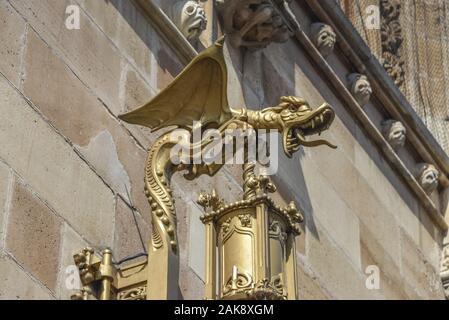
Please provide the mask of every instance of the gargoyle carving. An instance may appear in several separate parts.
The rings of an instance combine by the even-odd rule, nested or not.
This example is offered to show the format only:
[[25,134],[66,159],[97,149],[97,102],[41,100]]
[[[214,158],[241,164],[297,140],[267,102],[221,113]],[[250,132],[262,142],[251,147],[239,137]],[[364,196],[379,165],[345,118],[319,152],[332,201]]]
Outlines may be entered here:
[[440,172],[431,164],[424,163],[416,164],[415,172],[415,176],[421,186],[426,192],[426,193],[430,194],[438,188],[439,182],[439,178]]
[[405,145],[406,137],[407,132],[405,126],[399,121],[394,120],[390,119],[383,122],[382,127],[383,134],[392,147],[393,149],[397,150],[401,148]]
[[216,2],[218,11],[222,21],[224,31],[230,38],[231,44],[235,47],[245,47],[255,50],[264,48],[273,42],[281,43],[286,41],[291,37],[291,32],[280,11],[285,11],[288,5],[284,0],[269,1],[271,0],[217,0]]
[[362,107],[368,103],[370,99],[373,92],[371,85],[368,80],[368,78],[364,75],[356,73],[348,75],[348,81],[350,88],[351,92],[356,100]]
[[[335,114],[329,105],[325,103],[314,111],[305,100],[293,96],[282,97],[279,105],[259,111],[229,108],[227,96],[227,69],[223,54],[224,38],[197,56],[175,80],[163,91],[148,103],[133,111],[120,116],[120,119],[130,123],[148,127],[155,131],[165,127],[183,128],[189,132],[193,131],[193,121],[200,122],[202,132],[214,127],[224,136],[226,129],[269,129],[278,130],[283,137],[283,145],[286,156],[291,157],[302,145],[311,147],[322,145],[333,146],[325,140],[309,141],[305,137],[326,131],[333,121]],[[212,176],[224,165],[219,163],[207,164],[194,162],[175,164],[171,161],[170,156],[172,150],[180,141],[173,138],[172,130],[159,137],[149,150],[145,174],[145,192],[152,210],[151,214],[153,227],[153,233],[149,255],[150,267],[152,261],[167,261],[167,256],[178,257],[177,223],[174,202],[170,186],[171,176],[177,171],[187,171],[185,178],[193,179],[203,174]],[[190,146],[192,150],[205,147],[210,143],[210,139],[205,139]],[[161,275],[166,270],[157,272],[159,277],[164,278],[168,275]],[[203,205],[209,204],[209,199],[204,198]],[[167,269],[173,264],[167,262]]]
[[332,53],[333,50],[336,43],[336,35],[332,27],[328,25],[323,23],[318,22],[311,25],[311,31],[312,39],[315,45],[324,57],[325,57]]
[[207,23],[207,19],[205,11],[201,3],[208,0],[181,0],[176,2],[175,2],[171,9],[171,17],[173,21],[178,28],[185,37],[190,41],[194,41],[198,39],[203,31],[206,29]]

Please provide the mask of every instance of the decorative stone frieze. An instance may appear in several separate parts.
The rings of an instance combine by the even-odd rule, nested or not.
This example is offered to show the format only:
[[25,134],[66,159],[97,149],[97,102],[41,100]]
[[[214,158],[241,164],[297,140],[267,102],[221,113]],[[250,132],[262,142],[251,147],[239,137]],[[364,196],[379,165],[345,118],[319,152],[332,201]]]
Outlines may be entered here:
[[331,26],[320,22],[311,24],[311,32],[312,40],[317,48],[325,58],[326,57],[331,54],[334,49],[336,42],[336,34]]
[[424,163],[416,164],[415,172],[415,176],[421,186],[426,192],[426,193],[430,194],[438,188],[440,172],[431,164]]
[[386,70],[393,79],[398,88],[402,86],[405,80],[404,61],[401,50],[403,41],[402,28],[400,22],[400,17],[401,5],[399,0],[380,0],[380,9],[382,21],[381,28],[382,54],[382,64]]
[[368,103],[370,99],[373,92],[371,85],[366,76],[358,73],[353,73],[348,76],[348,82],[350,90],[354,97],[357,101],[362,107]]
[[208,0],[182,0],[174,3],[171,9],[171,17],[174,23],[185,37],[190,41],[195,41],[199,38],[202,33],[206,28],[207,24],[207,19],[205,11],[201,3]]
[[382,125],[382,131],[384,136],[389,143],[393,149],[397,150],[401,148],[405,145],[407,131],[405,127],[402,122],[391,119],[383,122]]
[[255,50],[264,48],[273,42],[282,43],[287,41],[292,34],[285,19],[281,13],[286,10],[286,15],[289,16],[288,7],[288,1],[280,0],[217,0],[216,2],[218,11],[221,19],[224,32],[229,35],[231,43],[234,47],[245,47],[249,49]]

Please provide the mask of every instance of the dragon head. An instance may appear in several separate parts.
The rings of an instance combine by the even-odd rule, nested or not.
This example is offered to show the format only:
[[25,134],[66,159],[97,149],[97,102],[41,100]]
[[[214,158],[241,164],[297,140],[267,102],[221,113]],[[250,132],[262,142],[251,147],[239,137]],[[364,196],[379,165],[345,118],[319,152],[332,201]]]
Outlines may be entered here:
[[276,127],[280,130],[283,137],[283,145],[285,153],[288,157],[292,157],[293,153],[299,150],[301,145],[311,147],[322,145],[326,145],[332,148],[338,148],[325,140],[306,141],[305,137],[321,133],[329,128],[335,118],[335,114],[331,107],[326,103],[314,110],[313,110],[304,99],[299,98],[292,96],[281,97],[281,103],[277,106],[266,109],[262,111],[262,121],[266,122],[276,123]]

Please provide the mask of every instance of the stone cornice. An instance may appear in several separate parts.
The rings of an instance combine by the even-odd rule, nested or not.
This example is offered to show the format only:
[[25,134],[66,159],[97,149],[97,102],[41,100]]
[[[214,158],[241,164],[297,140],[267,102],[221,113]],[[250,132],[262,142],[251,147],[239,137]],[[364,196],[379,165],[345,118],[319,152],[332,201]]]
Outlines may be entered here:
[[[442,187],[446,189],[449,185],[449,158],[419,117],[386,71],[358,33],[339,6],[334,0],[305,0],[315,15],[322,21],[332,26],[336,32],[339,39],[337,43],[343,53],[359,72],[367,75],[374,90],[373,94],[382,104],[394,119],[402,122],[407,129],[407,138],[424,161],[435,166],[442,174],[440,178]],[[421,202],[423,206],[437,225],[444,231],[449,230],[443,215],[420,185],[412,173],[412,169],[407,167],[399,157],[364,111],[356,102],[343,83],[313,45],[304,32],[300,30],[295,35],[298,40],[311,55],[314,60],[330,80],[357,119],[361,122],[369,135],[379,146],[388,160],[397,170]]]

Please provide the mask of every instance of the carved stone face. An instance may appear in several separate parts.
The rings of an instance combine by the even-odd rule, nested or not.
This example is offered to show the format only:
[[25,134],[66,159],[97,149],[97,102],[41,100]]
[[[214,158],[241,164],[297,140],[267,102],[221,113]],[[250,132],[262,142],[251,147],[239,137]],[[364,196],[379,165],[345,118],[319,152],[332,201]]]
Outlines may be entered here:
[[406,139],[406,129],[403,124],[399,121],[392,120],[388,120],[383,123],[383,132],[384,136],[393,148],[394,149],[396,150],[404,146]]
[[205,12],[199,1],[200,0],[192,0],[188,1],[179,1],[174,5],[173,10],[173,19],[175,24],[179,29],[184,36],[189,40],[194,40],[198,39],[201,34],[206,28],[207,24],[207,20]]
[[348,78],[350,86],[351,92],[360,105],[362,106],[366,105],[369,101],[373,91],[372,90],[371,86],[366,76],[365,75],[357,74],[351,74]]
[[329,55],[334,49],[336,41],[336,35],[334,31],[331,26],[321,23],[315,23],[311,25],[312,39],[315,45],[321,53],[325,57]]
[[251,50],[256,50],[264,48],[273,42],[277,42],[281,43],[286,41],[290,38],[291,34],[287,25],[283,18],[273,4],[272,0],[216,0],[217,9],[223,21],[223,28],[225,33],[229,35],[230,43],[235,47],[245,47]]
[[429,164],[418,164],[416,169],[417,173],[417,177],[418,181],[423,189],[429,194],[436,190],[438,186],[439,182],[439,172],[433,165]]

